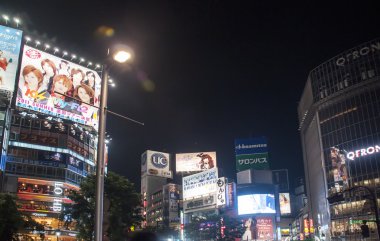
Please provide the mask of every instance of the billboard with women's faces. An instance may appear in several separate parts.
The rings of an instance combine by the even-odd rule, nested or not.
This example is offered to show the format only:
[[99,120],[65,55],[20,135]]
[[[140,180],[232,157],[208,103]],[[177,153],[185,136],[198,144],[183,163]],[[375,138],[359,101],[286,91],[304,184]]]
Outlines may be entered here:
[[17,106],[75,122],[86,125],[92,126],[97,130],[98,120],[98,112],[101,82],[101,78],[97,72],[66,60],[47,53],[29,46],[24,45],[23,56],[20,71],[16,103]]

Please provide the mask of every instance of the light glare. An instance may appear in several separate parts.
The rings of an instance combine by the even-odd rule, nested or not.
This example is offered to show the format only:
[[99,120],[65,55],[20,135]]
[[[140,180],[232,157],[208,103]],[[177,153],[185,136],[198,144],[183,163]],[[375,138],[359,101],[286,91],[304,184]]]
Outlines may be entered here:
[[118,51],[114,56],[114,60],[120,63],[124,63],[125,62],[131,58],[131,54],[129,52],[123,51]]

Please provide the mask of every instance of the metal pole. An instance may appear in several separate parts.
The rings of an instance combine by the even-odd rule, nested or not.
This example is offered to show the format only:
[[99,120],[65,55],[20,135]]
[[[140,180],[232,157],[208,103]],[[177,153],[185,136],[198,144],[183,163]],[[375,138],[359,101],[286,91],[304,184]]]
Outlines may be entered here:
[[97,158],[96,181],[96,197],[95,201],[96,205],[95,214],[95,241],[102,241],[103,239],[102,224],[103,226],[103,209],[104,187],[104,165],[105,141],[106,119],[106,111],[108,92],[108,66],[104,63],[103,67],[101,89],[101,95],[99,111],[99,126]]

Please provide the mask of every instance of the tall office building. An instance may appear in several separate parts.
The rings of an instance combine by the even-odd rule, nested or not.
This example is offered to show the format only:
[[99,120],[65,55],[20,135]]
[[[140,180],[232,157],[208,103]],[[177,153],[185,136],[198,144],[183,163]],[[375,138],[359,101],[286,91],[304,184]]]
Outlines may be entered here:
[[[75,220],[68,216],[62,217],[63,204],[72,202],[68,197],[69,190],[79,190],[80,183],[87,175],[95,172],[97,136],[98,111],[101,79],[98,72],[56,56],[46,51],[22,44],[22,32],[16,29],[0,26],[2,45],[0,64],[2,69],[0,79],[0,127],[2,152],[0,166],[2,192],[13,193],[18,196],[17,206],[20,211],[28,214],[44,226],[45,240],[76,240]],[[34,240],[40,240],[40,234],[32,230],[22,231]],[[17,43],[10,42],[17,40]]]
[[[309,75],[298,107],[298,111],[303,152],[308,201],[306,214],[314,223],[320,237],[343,237],[354,240],[360,238],[360,226],[364,220],[369,220],[368,224],[371,231],[372,236],[376,235],[374,200],[365,188],[369,188],[379,194],[376,190],[380,185],[380,40],[376,39],[365,43],[361,44],[334,57],[312,70]],[[346,191],[352,188],[352,192]]]

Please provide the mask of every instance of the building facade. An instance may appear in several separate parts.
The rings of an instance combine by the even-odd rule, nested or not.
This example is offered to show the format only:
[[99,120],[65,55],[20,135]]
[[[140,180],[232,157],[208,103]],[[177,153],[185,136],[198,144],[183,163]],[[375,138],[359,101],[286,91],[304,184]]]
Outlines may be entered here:
[[[339,237],[355,241],[361,237],[360,226],[365,219],[371,231],[371,239],[377,237],[374,203],[367,188],[378,194],[377,189],[380,185],[380,39],[375,39],[348,50],[325,62],[311,71],[309,75],[298,107],[298,111],[302,144],[308,201],[306,213],[316,226],[317,235],[327,239]],[[342,198],[333,198],[338,195]]]
[[[40,234],[44,234],[46,240],[56,240],[67,241],[76,240],[75,220],[68,216],[61,215],[65,204],[73,203],[68,197],[71,190],[79,190],[80,183],[87,175],[95,173],[97,146],[97,126],[98,120],[97,109],[99,105],[100,87],[100,76],[96,71],[57,56],[46,48],[43,50],[27,45],[22,40],[22,31],[4,26],[0,26],[2,45],[0,60],[2,69],[0,79],[0,135],[1,157],[0,164],[1,192],[16,194],[18,198],[17,203],[19,211],[30,216],[44,226],[44,231],[24,230],[21,236],[26,239],[41,240]],[[19,40],[15,44],[10,41]]]

